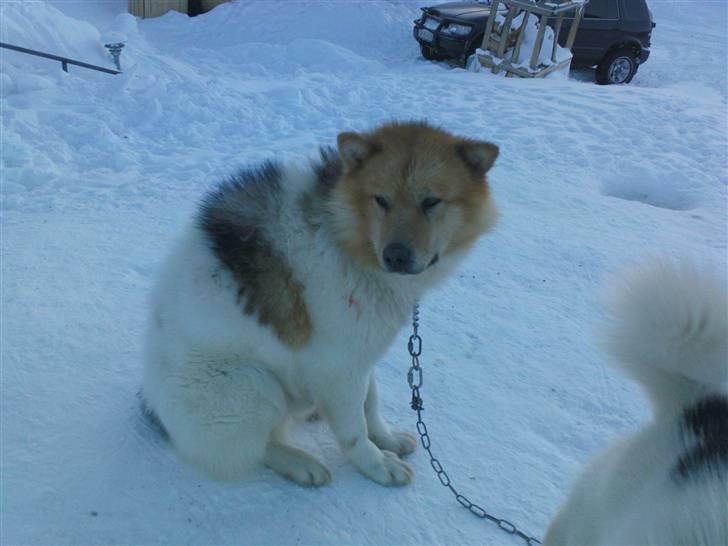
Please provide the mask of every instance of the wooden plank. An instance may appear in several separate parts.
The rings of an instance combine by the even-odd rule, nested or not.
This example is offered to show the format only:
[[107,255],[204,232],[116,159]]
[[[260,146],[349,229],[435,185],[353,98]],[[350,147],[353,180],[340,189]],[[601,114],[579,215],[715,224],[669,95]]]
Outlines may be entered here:
[[558,46],[558,40],[560,32],[563,22],[565,13],[564,15],[563,11],[558,17],[556,26],[554,30],[555,38],[552,46],[551,59],[552,62],[556,62],[556,54]]
[[545,30],[547,25],[548,15],[544,14],[541,17],[535,43],[530,62],[530,68],[534,71],[538,65],[538,61],[542,47]]
[[578,8],[573,20],[565,45],[567,49],[571,50],[575,39],[577,30],[583,16],[584,10],[584,6],[582,5]]
[[529,11],[523,11],[523,20],[519,28],[518,33],[516,44],[515,44],[511,60],[514,63],[518,63],[518,57],[521,49],[525,34],[525,30],[529,19],[530,13]]
[[530,0],[502,0],[506,5],[528,10],[535,14],[542,15],[546,14],[553,17],[559,13],[573,11],[576,7],[583,6],[582,2],[565,1],[558,4],[554,4],[550,2],[544,2],[540,4],[534,3]]
[[477,55],[477,57],[481,65],[486,68],[491,68],[495,66],[495,64],[492,57],[488,55],[484,55],[480,54],[481,55]]
[[[500,42],[496,53],[497,57],[502,59],[504,56],[508,41],[508,37],[510,36],[511,24],[515,16],[518,9],[510,6],[501,29],[500,36]],[[492,73],[496,74],[500,71],[497,66],[493,66]]]
[[144,4],[143,0],[128,0],[128,9],[129,13],[137,17],[144,17]]
[[146,18],[161,16],[171,10],[174,10],[186,14],[188,13],[188,0],[128,0],[128,11],[134,16]]
[[225,3],[226,3],[230,0],[202,0],[202,8],[203,12],[207,12],[213,9],[219,5]]
[[[537,71],[532,71],[529,69],[522,66],[516,66],[510,61],[503,61],[497,65],[501,70],[505,70],[509,74],[514,74],[526,78],[534,78],[543,77],[555,71],[566,67],[571,61],[570,58],[555,64]],[[487,55],[478,55],[478,59],[483,67],[489,68],[496,67],[495,58]]]
[[525,77],[540,78],[544,77],[549,74],[558,70],[566,67],[571,61],[571,59],[567,59],[567,60],[551,65],[534,73],[529,72],[521,67],[506,67],[520,76]]
[[517,13],[517,8],[513,7],[510,7],[507,14],[504,22],[502,28],[500,35],[501,36],[499,46],[497,52],[497,57],[503,57],[507,44],[511,29],[511,24]]
[[481,49],[488,51],[489,49],[489,44],[494,23],[495,19],[497,15],[497,8],[501,0],[492,0],[491,8],[486,27],[484,34],[483,40],[481,44]]

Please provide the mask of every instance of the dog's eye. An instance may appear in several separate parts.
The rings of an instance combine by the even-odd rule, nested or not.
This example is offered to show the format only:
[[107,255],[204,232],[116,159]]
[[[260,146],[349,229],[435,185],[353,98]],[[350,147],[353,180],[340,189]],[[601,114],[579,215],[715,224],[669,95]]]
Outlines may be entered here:
[[386,211],[390,208],[390,204],[388,202],[384,197],[380,196],[374,196],[374,198],[376,202],[382,209]]
[[424,212],[428,212],[440,203],[442,199],[432,197],[428,197],[422,201],[421,207]]

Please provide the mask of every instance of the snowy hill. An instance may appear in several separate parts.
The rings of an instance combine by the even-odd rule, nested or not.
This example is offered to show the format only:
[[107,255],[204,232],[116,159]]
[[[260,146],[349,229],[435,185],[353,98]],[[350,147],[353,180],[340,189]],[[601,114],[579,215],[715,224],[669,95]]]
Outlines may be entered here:
[[[412,486],[389,490],[364,479],[344,459],[323,423],[302,424],[296,439],[332,469],[332,485],[308,491],[264,471],[254,482],[228,487],[209,482],[182,463],[139,415],[140,354],[148,291],[162,256],[207,189],[236,167],[270,157],[301,159],[345,130],[361,130],[388,119],[426,119],[456,133],[497,143],[502,151],[490,179],[503,218],[495,232],[483,239],[457,276],[422,303],[425,414],[435,450],[458,487],[490,511],[540,537],[580,467],[611,438],[648,419],[647,405],[633,385],[611,368],[593,342],[601,281],[610,273],[649,254],[710,256],[725,267],[727,161],[726,4],[697,0],[688,19],[682,1],[650,0],[656,21],[652,56],[628,87],[599,87],[579,77],[567,80],[525,81],[478,74],[422,60],[410,32],[420,1],[238,1],[192,19],[174,12],[150,21],[127,16],[123,0],[0,1],[0,40],[112,66],[99,38],[112,31],[127,36],[122,75],[112,76],[75,68],[63,74],[58,63],[0,50],[2,130],[1,177],[1,476],[1,543],[519,544],[492,525],[475,518],[456,503],[436,480],[421,449],[409,458],[418,475]],[[397,428],[414,431],[406,375],[406,330],[378,368],[384,414]]]

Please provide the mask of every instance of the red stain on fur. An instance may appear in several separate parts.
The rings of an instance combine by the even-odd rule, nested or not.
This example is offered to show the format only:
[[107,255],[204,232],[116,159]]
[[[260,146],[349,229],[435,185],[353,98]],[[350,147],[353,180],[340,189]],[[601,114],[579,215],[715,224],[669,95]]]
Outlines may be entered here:
[[358,301],[354,298],[354,292],[353,292],[349,295],[348,300],[348,307],[351,308],[355,308],[357,315],[358,319],[361,315],[361,308]]

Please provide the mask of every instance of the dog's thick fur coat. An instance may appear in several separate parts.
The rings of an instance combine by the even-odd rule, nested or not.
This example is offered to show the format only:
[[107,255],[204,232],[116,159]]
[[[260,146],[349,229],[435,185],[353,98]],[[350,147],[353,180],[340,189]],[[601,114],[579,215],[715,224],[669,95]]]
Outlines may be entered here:
[[544,540],[545,545],[577,544],[706,545],[728,545],[728,301],[724,276],[688,264],[674,265],[667,262],[659,262],[624,277],[612,297],[613,323],[607,334],[606,345],[618,364],[638,381],[650,397],[654,412],[654,419],[634,435],[620,440],[593,461],[578,479],[566,502],[552,523]]
[[229,480],[242,477],[261,463],[303,485],[322,485],[330,480],[329,470],[310,455],[290,445],[285,431],[293,418],[316,410],[328,421],[344,453],[363,474],[384,485],[408,484],[414,474],[400,456],[416,449],[412,435],[392,431],[379,415],[373,366],[384,353],[424,292],[450,273],[477,238],[494,224],[496,215],[485,177],[499,152],[495,145],[456,137],[422,123],[392,123],[367,134],[341,133],[337,149],[322,149],[320,159],[308,165],[265,164],[231,178],[205,200],[195,223],[181,236],[161,270],[153,297],[147,344],[143,395],[146,406],[162,422],[179,454],[214,478]]

